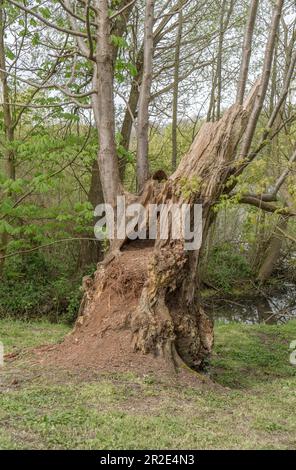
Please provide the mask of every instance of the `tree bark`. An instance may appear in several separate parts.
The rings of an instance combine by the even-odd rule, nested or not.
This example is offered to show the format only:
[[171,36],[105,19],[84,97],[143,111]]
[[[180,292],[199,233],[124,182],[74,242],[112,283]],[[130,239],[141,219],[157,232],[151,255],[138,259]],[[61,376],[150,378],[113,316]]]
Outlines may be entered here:
[[227,0],[222,0],[219,28],[219,34],[217,51],[216,66],[213,72],[213,78],[211,94],[209,107],[207,115],[207,121],[214,121],[220,119],[221,113],[222,80],[222,65],[223,47],[225,32],[227,30],[232,12],[233,10],[234,2],[235,1],[231,0],[227,12]]
[[[128,101],[128,105],[125,113],[121,129],[121,133],[122,139],[121,143],[123,147],[127,150],[129,150],[131,136],[134,119],[136,115],[140,92],[140,85],[142,80],[143,68],[143,50],[141,49],[139,53],[137,63],[136,62],[137,73],[132,82]],[[126,162],[122,161],[120,164],[120,171],[121,181],[123,181],[126,167]]]
[[[282,245],[285,237],[283,233],[287,231],[289,224],[289,216],[285,215],[280,215],[276,226],[274,232],[271,237],[265,253],[264,259],[257,275],[257,279],[260,283],[264,283],[269,279],[273,272],[274,268],[280,257]],[[274,189],[275,196],[279,192],[280,192],[284,203],[287,208],[291,209],[291,211],[295,210],[295,203],[292,197],[285,187],[284,184],[289,173],[290,167],[289,169],[284,170],[282,174],[278,179]],[[296,153],[295,150],[289,162],[294,162],[296,159]]]
[[[78,260],[78,267],[83,268],[88,265],[96,263],[103,259],[103,252],[101,242],[97,241],[87,240],[81,241],[81,242]],[[94,210],[98,204],[100,204],[104,202],[103,192],[100,178],[100,174],[97,160],[95,160],[92,167],[91,176],[91,180],[90,187],[88,195],[88,200],[92,205]],[[86,238],[91,235],[86,231],[85,236]]]
[[[103,255],[102,245],[98,242],[92,241],[85,241],[81,243],[78,261],[78,265],[80,268],[99,261]],[[98,161],[94,161],[92,168],[90,187],[88,195],[88,200],[92,205],[94,209],[99,204],[104,202],[104,197],[99,168]],[[134,4],[131,4],[130,0],[123,0],[120,5],[121,9],[127,6],[129,7],[124,10],[124,14],[119,16],[116,21],[113,30],[113,34],[119,37],[123,36],[127,27],[127,22]],[[99,102],[98,97],[92,96],[92,105],[98,130],[99,130],[100,115]],[[113,46],[112,50],[113,58],[113,64],[116,60],[118,55],[118,47]],[[97,78],[95,72],[94,86],[96,86]],[[119,169],[121,179],[121,165]],[[90,236],[86,232],[85,237]],[[125,142],[123,142],[124,147],[126,148]]]
[[144,44],[144,60],[143,77],[140,90],[138,115],[137,130],[137,182],[138,190],[140,191],[149,177],[148,147],[149,127],[149,105],[151,92],[152,76],[153,48],[153,35],[154,13],[154,0],[146,0],[145,19]]
[[259,0],[252,0],[250,4],[248,16],[247,24],[244,37],[243,48],[243,52],[241,64],[240,75],[238,85],[236,101],[238,104],[242,104],[244,99],[246,84],[248,76],[249,66],[252,48],[252,41],[257,12]]
[[175,171],[177,165],[178,147],[177,136],[178,114],[178,105],[179,83],[179,78],[180,56],[181,42],[182,38],[183,20],[182,8],[179,13],[179,18],[177,35],[176,42],[175,56],[174,75],[173,101],[172,131],[172,170]]
[[115,116],[113,91],[114,69],[113,61],[114,56],[110,32],[111,26],[108,14],[108,0],[97,0],[98,12],[97,43],[96,58],[95,84],[98,91],[97,101],[94,106],[94,110],[99,136],[100,150],[99,148],[98,162],[100,170],[101,180],[105,202],[115,206],[117,196],[120,191],[120,181],[118,164],[115,141],[115,127],[114,116]]
[[[5,25],[3,0],[1,0],[0,5],[0,77],[2,89],[2,95],[1,100],[3,103],[3,120],[5,140],[3,144],[4,149],[3,153],[5,162],[5,174],[8,179],[15,179],[16,175],[15,170],[15,152],[11,144],[14,142],[14,128],[10,103],[10,92],[7,79],[6,67],[5,44],[4,40],[5,36]],[[6,231],[1,234],[0,251],[0,274],[1,275],[3,271],[5,261],[4,257],[6,253],[9,237]]]
[[[280,256],[284,237],[280,232],[281,230],[286,231],[288,224],[288,218],[280,215],[275,231],[272,235],[265,253],[264,259],[257,276],[257,280],[261,283],[265,282],[269,279]],[[278,227],[280,230],[277,230]]]

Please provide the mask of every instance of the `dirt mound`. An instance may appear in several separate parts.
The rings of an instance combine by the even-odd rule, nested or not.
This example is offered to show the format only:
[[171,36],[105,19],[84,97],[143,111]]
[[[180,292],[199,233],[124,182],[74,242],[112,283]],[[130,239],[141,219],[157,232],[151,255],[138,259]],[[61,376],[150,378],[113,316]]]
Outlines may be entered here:
[[82,309],[83,315],[79,316],[74,329],[65,339],[63,343],[47,350],[38,352],[42,363],[54,363],[64,367],[94,367],[99,370],[111,371],[120,370],[135,370],[143,372],[156,371],[160,372],[167,368],[165,361],[150,354],[144,354],[134,351],[132,344],[132,335],[130,327],[130,320],[137,306],[144,285],[147,278],[147,267],[153,251],[153,246],[134,243],[125,247],[121,255],[117,257],[106,266],[100,266],[93,280],[87,280],[88,286],[84,296]]

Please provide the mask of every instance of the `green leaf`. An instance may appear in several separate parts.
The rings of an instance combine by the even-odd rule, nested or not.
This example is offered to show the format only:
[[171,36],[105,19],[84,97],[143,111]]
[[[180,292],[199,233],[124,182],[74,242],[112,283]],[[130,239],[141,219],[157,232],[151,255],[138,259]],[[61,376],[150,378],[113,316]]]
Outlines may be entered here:
[[124,49],[128,47],[127,41],[122,37],[113,35],[111,35],[111,41],[114,46],[119,47]]
[[4,220],[0,220],[0,233],[5,233],[12,234],[14,229],[13,230],[13,226],[9,224],[9,223]]
[[39,7],[39,11],[41,14],[45,19],[49,19],[51,15],[50,9],[47,7]]
[[35,32],[32,38],[31,42],[33,46],[35,46],[39,45],[40,41],[40,37],[39,33]]
[[7,47],[6,46],[5,51],[6,57],[11,60],[14,60],[15,59],[15,55],[11,49]]

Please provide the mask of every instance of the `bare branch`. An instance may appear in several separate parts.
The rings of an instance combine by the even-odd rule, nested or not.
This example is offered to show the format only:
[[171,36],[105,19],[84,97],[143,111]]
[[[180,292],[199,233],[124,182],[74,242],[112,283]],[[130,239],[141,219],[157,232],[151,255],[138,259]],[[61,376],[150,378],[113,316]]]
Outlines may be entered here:
[[124,11],[134,4],[137,0],[133,0],[131,1],[127,4],[123,6],[120,10],[114,13],[110,16],[110,20],[111,20],[122,14]]
[[90,0],[87,0],[86,15],[86,20],[87,32],[89,47],[89,57],[92,61],[94,57],[94,49],[91,31],[90,14]]
[[[77,20],[82,22],[85,23],[86,23],[86,19],[81,17],[74,12],[70,7],[71,6],[64,4],[66,3],[61,0],[59,0],[59,2],[64,10],[70,15]],[[97,27],[96,23],[92,22],[90,22],[90,25],[96,27]]]
[[87,97],[97,93],[97,89],[92,89],[86,92],[82,93],[73,93],[65,87],[59,85],[55,83],[51,83],[47,84],[41,83],[39,84],[19,77],[14,74],[7,72],[6,73],[4,69],[0,68],[0,72],[4,72],[8,75],[19,81],[37,89],[40,90],[52,89],[53,88],[58,90],[65,94],[67,96],[71,98],[75,98],[77,99]]
[[[89,49],[82,38],[77,35],[76,36],[77,45],[82,55],[86,57],[87,58],[92,58],[91,54]],[[78,26],[76,21],[74,17],[69,13],[68,12],[68,17],[72,30],[76,32],[79,32]],[[69,0],[65,0],[64,2],[67,8],[70,9],[70,4]],[[87,33],[84,37],[88,38],[89,39],[88,35]]]
[[71,29],[63,28],[46,20],[42,15],[40,15],[33,10],[13,0],[8,0],[8,2],[29,14],[33,16],[43,23],[52,28],[58,31],[75,36],[85,38],[87,38],[87,34],[84,33],[79,31],[75,31]]
[[289,234],[288,234],[277,226],[276,229],[282,233],[282,235],[283,235],[288,239],[296,243],[296,239]]
[[67,238],[56,240],[52,242],[32,248],[11,253],[8,254],[0,257],[0,260],[24,254],[27,254],[38,250],[41,249],[47,248],[56,244],[65,242],[74,241],[81,241],[85,240],[90,241],[94,241],[99,242],[98,239],[94,238],[82,237],[84,238],[78,237],[70,237],[72,238]]
[[277,181],[274,188],[273,194],[276,195],[284,183],[289,174],[291,170],[291,166],[296,160],[296,149],[295,149],[293,154],[289,161],[288,166],[284,171]]

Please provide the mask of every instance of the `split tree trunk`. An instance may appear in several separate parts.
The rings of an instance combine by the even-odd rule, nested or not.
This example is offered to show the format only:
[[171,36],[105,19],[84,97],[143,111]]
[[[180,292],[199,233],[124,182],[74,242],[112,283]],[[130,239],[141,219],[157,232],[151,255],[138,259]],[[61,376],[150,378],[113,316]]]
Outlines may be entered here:
[[[199,296],[199,281],[198,271],[201,250],[187,252],[184,248],[184,240],[173,240],[170,234],[167,240],[156,240],[154,247],[140,240],[133,242],[123,242],[122,255],[114,258],[108,263],[99,265],[93,280],[89,279],[86,284],[86,289],[76,326],[63,347],[63,355],[80,364],[84,362],[90,364],[90,357],[98,367],[111,368],[112,364],[118,366],[124,362],[127,366],[138,363],[138,367],[142,367],[148,357],[151,364],[155,357],[174,368],[182,364],[196,370],[201,369],[211,352],[213,341],[213,326],[200,305]],[[156,203],[176,204],[180,206],[184,203],[192,205],[198,203],[203,205],[203,241],[205,241],[213,217],[212,208],[222,193],[226,182],[228,166],[232,163],[238,144],[245,129],[257,91],[253,91],[251,96],[244,106],[236,105],[230,108],[218,122],[204,124],[187,154],[183,158],[177,170],[164,184],[149,179],[138,201],[143,204]],[[187,186],[184,192],[184,180]]]

